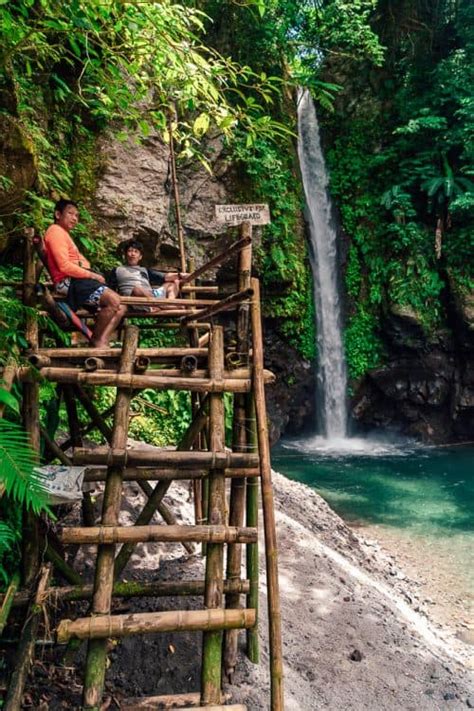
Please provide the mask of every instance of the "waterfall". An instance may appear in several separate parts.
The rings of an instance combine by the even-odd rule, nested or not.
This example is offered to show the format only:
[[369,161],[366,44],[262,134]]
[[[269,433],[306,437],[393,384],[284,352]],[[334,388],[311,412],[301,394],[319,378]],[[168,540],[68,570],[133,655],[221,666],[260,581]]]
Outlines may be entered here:
[[313,273],[316,317],[318,361],[317,394],[318,429],[328,439],[345,438],[347,430],[347,416],[346,395],[347,377],[341,325],[341,310],[338,283],[337,237],[328,190],[328,176],[321,147],[318,122],[314,105],[309,91],[299,91],[298,102],[298,152],[307,206],[307,216],[310,232],[310,254]]

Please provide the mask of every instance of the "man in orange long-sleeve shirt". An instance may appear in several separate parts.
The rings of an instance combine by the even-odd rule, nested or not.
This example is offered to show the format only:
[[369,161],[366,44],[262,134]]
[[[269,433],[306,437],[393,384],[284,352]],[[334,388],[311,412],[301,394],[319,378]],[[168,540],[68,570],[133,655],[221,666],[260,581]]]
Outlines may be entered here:
[[88,260],[79,252],[70,235],[71,230],[77,225],[79,218],[78,206],[73,201],[62,199],[56,203],[54,210],[54,223],[47,230],[44,237],[44,246],[48,267],[57,293],[64,296],[73,310],[83,307],[98,309],[93,334],[92,343],[94,347],[106,347],[114,330],[126,313],[126,307],[120,304],[120,297],[106,285],[104,277],[91,270]]

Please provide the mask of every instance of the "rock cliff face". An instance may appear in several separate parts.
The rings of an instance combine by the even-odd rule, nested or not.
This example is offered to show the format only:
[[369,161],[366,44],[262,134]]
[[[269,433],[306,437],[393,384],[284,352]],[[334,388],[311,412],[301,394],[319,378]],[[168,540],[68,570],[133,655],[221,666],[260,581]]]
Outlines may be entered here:
[[[104,230],[119,241],[133,237],[140,239],[145,245],[147,263],[176,267],[179,263],[179,253],[175,225],[175,214],[168,147],[157,138],[150,138],[138,145],[130,141],[125,143],[112,139],[101,144],[101,173],[98,179],[93,211],[98,223]],[[238,235],[214,220],[214,204],[238,202],[239,176],[235,168],[226,157],[221,143],[215,139],[208,147],[207,154],[211,156],[212,173],[194,163],[180,168],[178,176],[180,203],[187,255],[194,257],[198,266],[223,250],[225,244]],[[312,366],[278,336],[270,319],[265,324],[266,366],[277,374],[277,381],[268,391],[268,407],[272,441],[277,441],[284,431],[295,433],[302,430],[312,419],[313,408],[314,376]],[[225,287],[233,270],[224,266],[217,274],[218,282]],[[258,247],[260,239],[259,229],[254,227],[254,244]],[[303,233],[295,239],[305,239]]]
[[450,327],[436,333],[430,339],[426,337],[416,314],[406,309],[392,308],[383,323],[388,356],[386,364],[382,367],[371,371],[357,389],[352,404],[352,414],[357,424],[364,428],[392,428],[427,442],[440,443],[452,441],[472,440],[474,431],[474,322],[469,306],[469,300],[466,296],[463,300],[453,300]]

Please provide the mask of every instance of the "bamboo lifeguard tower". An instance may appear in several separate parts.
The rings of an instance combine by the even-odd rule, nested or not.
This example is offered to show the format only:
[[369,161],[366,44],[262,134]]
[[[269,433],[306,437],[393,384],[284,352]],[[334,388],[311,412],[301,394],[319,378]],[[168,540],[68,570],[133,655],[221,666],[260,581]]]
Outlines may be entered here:
[[[14,587],[2,598],[0,614],[4,620],[12,606],[29,605],[4,709],[10,711],[20,710],[42,611],[49,601],[91,600],[87,616],[61,620],[54,631],[55,641],[72,649],[87,640],[82,709],[100,711],[106,674],[108,638],[171,631],[202,631],[202,662],[200,690],[131,700],[122,704],[123,709],[185,708],[244,711],[244,704],[225,705],[228,699],[222,692],[223,675],[231,677],[236,665],[239,630],[246,630],[246,655],[254,662],[258,662],[258,525],[259,489],[263,513],[267,587],[271,685],[269,707],[275,711],[283,710],[282,663],[276,537],[264,386],[274,378],[264,367],[259,282],[251,276],[251,225],[244,223],[239,240],[195,272],[180,299],[166,301],[167,308],[153,313],[129,313],[124,320],[122,348],[44,347],[36,313],[41,313],[35,292],[37,272],[31,234],[25,238],[23,301],[29,307],[26,326],[29,366],[4,368],[4,388],[16,380],[22,383],[24,424],[34,449],[39,453],[42,440],[50,461],[86,466],[85,482],[104,482],[104,497],[99,526],[95,523],[89,494],[84,493],[82,526],[61,528],[59,535],[61,546],[88,544],[97,546],[93,584],[85,580],[82,573],[69,564],[58,547],[43,539],[38,520],[30,513],[25,516],[22,588],[14,594]],[[126,448],[131,401],[143,388],[190,391],[193,421],[174,452]],[[138,542],[153,542],[203,543],[205,579],[128,583],[120,577]],[[67,408],[70,436],[61,444],[50,437],[39,421],[39,378],[59,385]],[[202,609],[115,615],[111,610],[114,597],[185,595],[201,595]],[[175,479],[193,481],[195,525],[179,525],[163,499]],[[140,327],[132,324],[137,317],[161,328],[181,329],[186,335],[185,347],[143,348],[139,345]],[[234,292],[220,299],[217,287],[196,286],[198,275],[232,258],[238,263]],[[119,525],[125,481],[136,481],[148,499],[133,526]],[[90,386],[105,385],[116,387],[115,406],[100,414],[90,394]],[[232,393],[234,406],[232,450],[225,446],[224,393]],[[222,314],[234,311],[232,346],[225,347]],[[108,444],[91,449],[82,445],[84,436],[96,428]],[[127,306],[150,305],[150,298],[121,298]],[[91,421],[85,426],[80,424],[76,402],[80,402]],[[150,524],[156,510],[165,521],[161,526]],[[45,566],[40,564],[40,547],[50,562]],[[113,408],[113,426],[106,423]]]

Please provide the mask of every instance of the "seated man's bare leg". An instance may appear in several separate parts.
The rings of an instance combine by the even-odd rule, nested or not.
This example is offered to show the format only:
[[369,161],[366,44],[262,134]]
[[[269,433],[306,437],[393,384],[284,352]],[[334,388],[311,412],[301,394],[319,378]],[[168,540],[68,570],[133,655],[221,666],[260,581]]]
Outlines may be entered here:
[[134,287],[131,293],[131,296],[144,297],[149,297],[153,296],[151,290],[148,290],[142,287]]
[[[134,287],[131,293],[131,296],[146,297],[153,297],[153,292],[142,287]],[[142,307],[147,311],[152,313],[158,311],[160,307],[150,307]]]
[[178,298],[179,292],[179,283],[176,281],[170,281],[172,282],[168,282],[165,284],[166,292],[166,298],[169,299],[174,299]]
[[126,306],[121,304],[119,295],[110,289],[106,289],[101,296],[99,303],[100,308],[96,318],[91,345],[96,348],[100,348],[107,347],[112,333],[118,325],[124,316],[127,310]]

